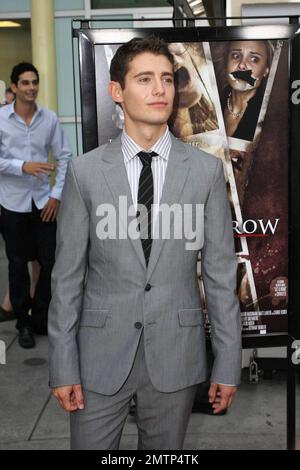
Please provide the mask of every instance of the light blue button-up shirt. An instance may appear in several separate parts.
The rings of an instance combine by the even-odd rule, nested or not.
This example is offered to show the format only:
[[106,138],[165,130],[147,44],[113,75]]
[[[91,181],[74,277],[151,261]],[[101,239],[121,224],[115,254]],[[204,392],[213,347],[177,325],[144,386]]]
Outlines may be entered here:
[[[32,212],[32,198],[39,209],[43,208],[50,196],[60,200],[65,178],[68,163],[72,156],[69,145],[55,113],[48,109],[37,106],[37,109],[29,125],[14,111],[14,103],[0,108],[0,205],[11,211],[20,212]],[[23,173],[22,168],[24,162],[47,162],[50,149],[56,161],[56,178],[54,186],[50,188],[48,176],[41,174],[41,180],[34,176]]]

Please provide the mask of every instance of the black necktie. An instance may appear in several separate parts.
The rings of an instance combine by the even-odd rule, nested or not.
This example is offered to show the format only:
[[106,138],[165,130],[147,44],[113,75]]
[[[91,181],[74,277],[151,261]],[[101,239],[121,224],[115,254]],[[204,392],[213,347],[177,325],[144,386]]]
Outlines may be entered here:
[[[137,154],[138,155],[143,166],[139,179],[138,198],[138,208],[137,217],[139,220],[139,225],[141,240],[146,262],[146,265],[148,265],[152,244],[151,223],[152,216],[151,212],[153,201],[153,176],[151,167],[152,157],[157,156],[157,153],[153,152],[146,153],[142,151]],[[142,211],[140,205],[144,206]]]

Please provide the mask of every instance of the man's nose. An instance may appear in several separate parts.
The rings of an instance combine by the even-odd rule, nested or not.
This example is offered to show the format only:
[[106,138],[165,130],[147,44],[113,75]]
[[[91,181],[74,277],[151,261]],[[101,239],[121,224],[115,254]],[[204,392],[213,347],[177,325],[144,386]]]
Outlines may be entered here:
[[152,93],[156,95],[157,94],[159,94],[160,95],[165,93],[165,88],[163,83],[162,80],[158,79],[156,80],[155,80],[153,88]]

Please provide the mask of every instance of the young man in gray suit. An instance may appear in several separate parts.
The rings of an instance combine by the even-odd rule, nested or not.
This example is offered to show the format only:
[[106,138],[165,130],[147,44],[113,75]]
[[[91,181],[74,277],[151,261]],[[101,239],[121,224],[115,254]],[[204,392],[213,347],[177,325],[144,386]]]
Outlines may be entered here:
[[[136,403],[139,449],[181,449],[198,384],[206,379],[205,336],[196,269],[199,250],[202,258],[202,269],[212,330],[212,342],[215,356],[208,396],[216,414],[231,405],[240,377],[241,338],[239,304],[236,294],[236,265],[230,213],[221,161],[174,138],[168,130],[167,121],[172,111],[175,92],[173,58],[163,41],[154,37],[145,39],[135,38],[119,48],[111,63],[109,91],[113,100],[122,107],[125,118],[125,129],[118,138],[72,161],[68,171],[61,204],[58,228],[56,262],[53,273],[53,295],[49,314],[50,382],[54,394],[64,409],[71,412],[71,449],[117,449],[132,398]],[[178,236],[178,221],[196,224],[197,231],[185,230],[182,236]],[[163,207],[174,210],[169,218],[159,212]],[[176,217],[192,208],[187,217]],[[162,231],[157,230],[160,220]]]

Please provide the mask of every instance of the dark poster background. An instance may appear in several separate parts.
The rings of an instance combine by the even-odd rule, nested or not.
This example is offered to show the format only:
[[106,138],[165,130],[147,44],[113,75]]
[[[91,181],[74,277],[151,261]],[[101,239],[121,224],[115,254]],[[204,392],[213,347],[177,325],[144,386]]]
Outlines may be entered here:
[[[259,118],[252,142],[228,137],[228,144],[238,196],[244,229],[252,232],[241,236],[235,232],[237,253],[240,250],[239,243],[241,239],[246,240],[247,249],[241,249],[239,260],[249,260],[247,281],[245,277],[243,263],[239,263],[239,295],[241,302],[244,334],[266,334],[287,332],[288,326],[287,312],[288,296],[288,137],[289,92],[288,61],[288,42],[273,41],[274,50],[278,52],[279,56],[274,53],[273,62],[265,88],[261,107],[266,114]],[[218,68],[218,51],[222,50],[222,44],[211,43],[211,49],[217,77],[221,74]],[[259,221],[265,226],[269,222],[276,229],[273,234],[271,230],[263,231]],[[249,292],[249,276],[253,275],[254,295]],[[219,80],[218,84],[219,96],[223,96]],[[233,220],[236,214],[233,209]],[[258,227],[254,230],[256,222]]]
[[267,237],[248,237],[249,258],[253,269],[254,282],[256,286],[257,300],[260,313],[260,324],[266,325],[266,333],[274,333],[287,331],[287,288],[288,266],[288,109],[289,91],[288,72],[288,49],[286,43],[282,50],[276,73],[264,122],[262,126],[259,144],[253,152],[253,159],[245,192],[242,210],[244,220],[251,219],[275,220],[279,219],[275,234]]
[[[175,109],[169,124],[173,133],[184,140],[222,159],[231,205],[238,263],[238,292],[241,306],[244,336],[266,336],[286,334],[288,330],[287,311],[288,246],[288,139],[289,41],[272,40],[273,51],[267,78],[260,90],[261,98],[256,124],[253,128],[253,138],[248,140],[227,135],[226,118],[226,100],[223,95],[226,57],[222,50],[228,49],[230,41],[210,41],[172,42],[172,30],[160,30],[159,35],[166,35],[176,62],[175,77],[177,92]],[[95,35],[93,44],[81,65],[81,80],[83,93],[85,79],[90,84],[94,81],[96,109],[92,117],[92,105],[88,109],[89,115],[87,121],[96,126],[99,146],[114,137],[121,131],[123,120],[119,108],[108,98],[107,91],[110,59],[120,44],[134,35],[125,37],[116,35],[116,31],[108,31],[107,41],[103,40],[106,32],[102,30],[100,42]],[[201,260],[199,260],[199,280],[205,309],[205,293],[201,278]],[[188,91],[192,86],[198,93],[198,99],[192,99]],[[88,124],[86,134],[91,133],[92,126]],[[224,63],[222,68],[219,60],[221,56]],[[89,86],[90,101],[92,91]],[[189,36],[186,30],[185,38]]]

